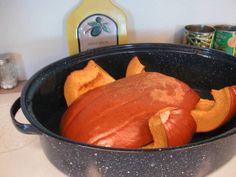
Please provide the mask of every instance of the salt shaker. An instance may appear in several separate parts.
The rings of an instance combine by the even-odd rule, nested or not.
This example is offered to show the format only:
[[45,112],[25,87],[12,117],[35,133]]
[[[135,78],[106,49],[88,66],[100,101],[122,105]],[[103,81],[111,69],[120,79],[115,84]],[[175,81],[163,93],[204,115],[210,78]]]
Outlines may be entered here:
[[18,81],[18,77],[17,74],[16,69],[12,60],[12,57],[10,55],[6,54],[2,54],[1,56],[0,54],[0,87],[4,89],[9,89],[13,88],[17,85]]

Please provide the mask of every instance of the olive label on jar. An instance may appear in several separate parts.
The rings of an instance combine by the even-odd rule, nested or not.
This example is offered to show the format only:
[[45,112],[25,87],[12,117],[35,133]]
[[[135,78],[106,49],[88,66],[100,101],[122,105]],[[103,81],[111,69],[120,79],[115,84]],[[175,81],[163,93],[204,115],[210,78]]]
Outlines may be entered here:
[[95,14],[88,17],[82,21],[79,25],[77,29],[77,34],[79,46],[79,51],[83,51],[95,48],[107,46],[116,45],[118,44],[118,29],[117,25],[114,20],[107,16],[100,14]]
[[231,26],[217,26],[214,28],[216,28],[214,44],[214,49],[220,50],[226,53],[231,55],[236,56],[236,26],[234,30],[233,29]]

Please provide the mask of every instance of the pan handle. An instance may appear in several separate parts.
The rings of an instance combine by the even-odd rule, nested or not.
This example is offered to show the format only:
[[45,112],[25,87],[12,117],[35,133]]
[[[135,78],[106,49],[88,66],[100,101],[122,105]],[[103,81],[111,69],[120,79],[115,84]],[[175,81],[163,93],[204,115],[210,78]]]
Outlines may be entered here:
[[10,113],[13,123],[17,130],[25,134],[32,134],[39,135],[42,133],[32,125],[30,124],[24,124],[17,121],[15,117],[16,115],[16,114],[21,107],[20,102],[20,96],[13,104],[10,110]]

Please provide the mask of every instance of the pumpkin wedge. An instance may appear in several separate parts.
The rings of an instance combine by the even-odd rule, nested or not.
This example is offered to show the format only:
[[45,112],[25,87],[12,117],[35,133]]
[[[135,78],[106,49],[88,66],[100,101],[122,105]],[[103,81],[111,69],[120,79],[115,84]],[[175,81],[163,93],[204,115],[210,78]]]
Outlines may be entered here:
[[132,58],[129,63],[126,70],[126,77],[137,74],[144,72],[146,71],[144,69],[145,67],[139,60],[137,56],[136,56]]
[[87,92],[88,91],[100,86],[101,86],[112,82],[116,80],[111,76],[104,70],[92,60],[89,60],[88,64],[84,68],[80,70],[76,70],[70,73],[66,80],[64,84],[64,96],[66,100],[67,105],[70,106],[74,101],[76,99],[81,95]]
[[213,107],[215,103],[214,100],[205,99],[201,98],[197,104],[195,108],[195,109],[200,110],[204,110],[205,111],[209,110]]
[[[225,87],[225,88],[218,90],[213,89],[212,88],[211,93],[214,99],[213,103],[211,100],[208,101],[200,99],[200,101],[197,105],[194,110],[191,111],[191,115],[192,115],[197,125],[197,129],[196,132],[208,132],[214,130],[230,120],[232,118],[236,111],[236,97],[234,93],[234,87]],[[204,109],[204,103],[206,107]]]
[[163,109],[162,109],[155,114],[155,115],[150,118],[149,123],[149,128],[151,133],[153,137],[153,143],[152,143],[142,148],[155,148],[172,147],[184,145],[190,142],[194,133],[196,129],[196,124],[194,120],[189,111],[186,111],[183,109],[172,107],[167,107]]

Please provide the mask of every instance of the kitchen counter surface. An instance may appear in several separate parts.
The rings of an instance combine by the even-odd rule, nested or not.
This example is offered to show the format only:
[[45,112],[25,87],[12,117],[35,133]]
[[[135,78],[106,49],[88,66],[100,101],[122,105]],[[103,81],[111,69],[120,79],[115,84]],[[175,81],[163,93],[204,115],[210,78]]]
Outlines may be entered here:
[[[16,130],[11,121],[9,112],[10,108],[13,103],[20,95],[19,91],[18,93],[12,93],[0,94],[0,150],[0,176],[3,177],[67,177],[53,166],[48,160],[44,154],[40,143],[38,135],[26,135],[21,133]],[[231,160],[219,169],[206,177],[223,177],[221,176],[230,177],[236,177],[236,155]],[[22,122],[26,122],[25,118],[20,110],[17,114],[17,120]]]

